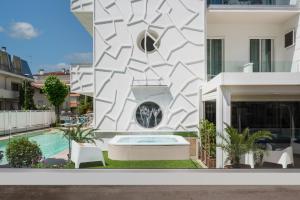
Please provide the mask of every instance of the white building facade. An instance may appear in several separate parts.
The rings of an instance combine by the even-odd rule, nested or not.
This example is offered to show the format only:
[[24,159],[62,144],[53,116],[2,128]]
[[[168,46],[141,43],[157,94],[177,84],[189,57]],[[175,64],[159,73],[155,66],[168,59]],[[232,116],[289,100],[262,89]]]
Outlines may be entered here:
[[[201,0],[139,0],[135,1],[125,0],[72,0],[71,5],[72,11],[94,39],[94,58],[92,66],[74,66],[71,70],[71,87],[73,92],[87,94],[94,97],[94,127],[104,132],[133,132],[198,131],[199,120],[206,117],[215,123],[219,134],[224,134],[225,123],[230,124],[239,129],[248,127],[252,130],[263,129],[270,130],[281,139],[287,137],[297,138],[300,130],[300,117],[297,111],[300,111],[300,46],[299,17],[300,9],[298,0],[213,0],[209,2]],[[225,157],[221,149],[217,149],[217,167],[224,167]]]

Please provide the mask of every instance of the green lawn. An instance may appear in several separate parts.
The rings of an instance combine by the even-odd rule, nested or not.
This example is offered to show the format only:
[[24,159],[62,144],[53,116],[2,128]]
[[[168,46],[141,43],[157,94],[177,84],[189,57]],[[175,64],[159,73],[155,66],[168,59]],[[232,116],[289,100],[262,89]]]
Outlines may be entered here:
[[174,160],[170,161],[166,160],[156,161],[119,161],[111,160],[108,158],[108,154],[105,150],[104,155],[106,163],[106,167],[103,167],[101,162],[85,163],[81,164],[79,168],[99,168],[120,169],[192,169],[201,168],[195,161],[189,160]]

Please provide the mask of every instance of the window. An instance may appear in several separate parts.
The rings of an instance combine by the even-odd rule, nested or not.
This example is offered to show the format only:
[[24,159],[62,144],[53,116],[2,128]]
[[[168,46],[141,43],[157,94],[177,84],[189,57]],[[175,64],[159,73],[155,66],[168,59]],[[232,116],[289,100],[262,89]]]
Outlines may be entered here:
[[223,60],[224,62],[223,55],[223,46],[224,42],[223,39],[208,39],[207,42],[207,69],[208,79],[210,79],[217,75],[223,71]]
[[291,31],[285,34],[284,38],[285,40],[285,48],[286,48],[290,47],[294,45],[294,41],[295,37],[294,30]]
[[157,39],[158,38],[158,34],[156,32],[152,31],[148,30],[150,31],[145,32],[145,31],[139,34],[139,36],[137,40],[137,44],[141,51],[142,50],[144,52],[151,53],[153,52],[159,47],[160,43]]
[[207,119],[209,121],[214,123],[215,125],[216,123],[216,102],[214,101],[206,101],[205,103],[204,101],[205,111],[205,119]]
[[146,52],[153,51],[155,48],[154,43],[156,42],[149,36],[147,36],[141,40],[141,45],[142,49],[148,51]]
[[151,128],[155,127],[161,122],[162,118],[162,112],[160,108],[156,103],[152,102],[144,102],[137,108],[136,113],[136,119],[139,125],[140,124],[142,127],[147,128]]
[[272,71],[273,59],[273,40],[271,39],[250,39],[250,62],[253,63],[253,72],[270,72]]
[[14,91],[19,91],[20,85],[19,83],[11,83],[11,90]]
[[21,73],[22,64],[21,63],[21,59],[19,57],[15,56],[13,58],[13,64],[15,71],[15,72],[20,73]]
[[43,100],[38,100],[37,102],[38,106],[39,104],[40,106],[45,104]]
[[272,133],[274,137],[273,142],[285,143],[285,142],[289,143],[291,137],[295,137],[300,139],[300,102],[232,102],[232,116],[231,121],[232,126],[240,130],[241,131],[245,128],[249,128],[252,133],[259,130],[268,130]]

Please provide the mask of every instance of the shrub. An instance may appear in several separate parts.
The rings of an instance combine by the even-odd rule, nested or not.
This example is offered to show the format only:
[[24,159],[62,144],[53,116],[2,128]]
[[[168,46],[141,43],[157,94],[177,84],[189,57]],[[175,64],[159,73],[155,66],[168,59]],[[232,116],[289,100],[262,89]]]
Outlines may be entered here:
[[41,159],[42,158],[42,154],[41,150],[38,145],[34,142],[29,141],[28,138],[22,137],[21,138],[15,139],[9,142],[6,149],[6,157],[10,166],[13,167],[19,168],[26,167],[30,167],[34,164],[38,163]]
[[214,123],[208,121],[208,120],[204,120],[200,122],[200,127],[201,143],[202,148],[208,152],[210,157],[213,158],[215,158],[216,154],[216,128],[214,124]]

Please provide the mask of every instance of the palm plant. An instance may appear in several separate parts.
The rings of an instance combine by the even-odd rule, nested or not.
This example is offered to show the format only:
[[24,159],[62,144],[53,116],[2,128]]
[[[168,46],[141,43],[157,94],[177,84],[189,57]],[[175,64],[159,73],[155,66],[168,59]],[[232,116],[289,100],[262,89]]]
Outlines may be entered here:
[[65,136],[68,140],[69,144],[69,152],[68,157],[69,161],[71,157],[71,140],[73,140],[78,143],[94,143],[95,145],[95,140],[92,135],[94,133],[94,129],[87,128],[83,128],[83,126],[84,125],[80,124],[74,127],[58,128],[57,129],[61,130],[64,134],[64,138]]
[[232,127],[227,124],[225,124],[226,126],[225,130],[227,134],[228,135],[225,135],[219,134],[219,136],[223,141],[222,143],[217,145],[218,146],[222,148],[228,155],[226,162],[230,161],[232,166],[235,167],[240,167],[240,160],[241,156],[251,151],[256,155],[261,155],[264,151],[264,150],[261,145],[258,144],[257,141],[265,139],[272,139],[272,134],[268,131],[258,131],[254,133],[250,134],[250,132],[248,128],[244,129],[241,133],[236,129]]

